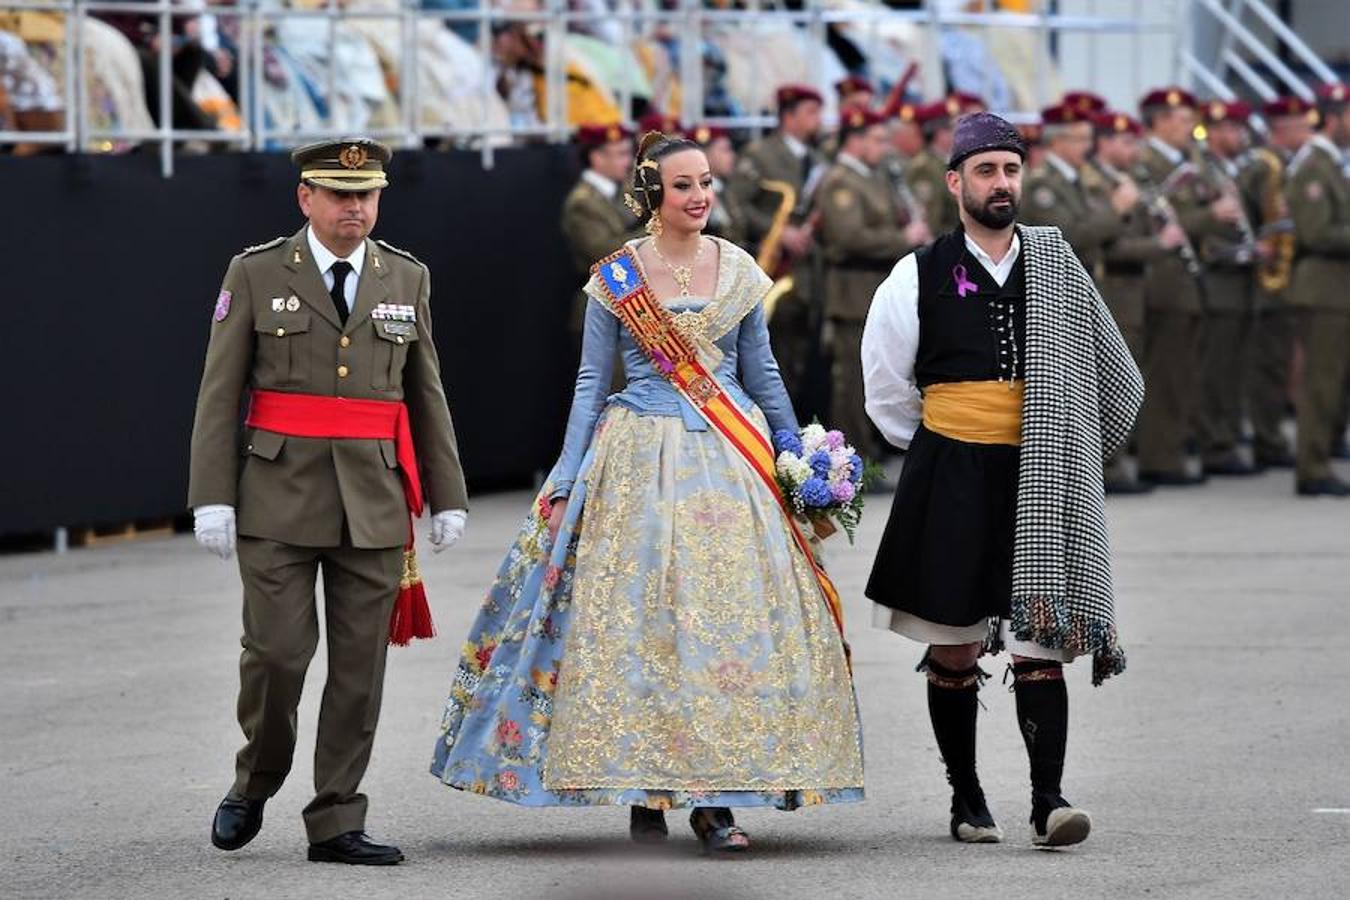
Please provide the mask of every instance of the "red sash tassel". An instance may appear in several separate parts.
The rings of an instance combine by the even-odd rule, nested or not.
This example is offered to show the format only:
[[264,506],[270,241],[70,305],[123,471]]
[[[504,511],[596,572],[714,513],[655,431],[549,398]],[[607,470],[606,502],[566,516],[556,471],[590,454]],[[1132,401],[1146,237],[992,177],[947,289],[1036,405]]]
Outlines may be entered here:
[[390,622],[390,644],[405,646],[414,638],[431,638],[436,633],[415,556],[413,519],[422,514],[424,501],[407,407],[400,402],[254,390],[245,425],[293,437],[333,439],[377,439],[394,441],[396,458],[409,514],[409,535],[404,554],[404,570]]

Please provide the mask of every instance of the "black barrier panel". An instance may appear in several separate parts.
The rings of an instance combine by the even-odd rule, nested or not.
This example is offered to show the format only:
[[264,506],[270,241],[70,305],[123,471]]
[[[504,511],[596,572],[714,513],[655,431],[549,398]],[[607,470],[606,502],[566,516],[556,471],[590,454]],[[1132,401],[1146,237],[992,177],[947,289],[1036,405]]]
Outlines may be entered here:
[[[156,153],[128,157],[0,158],[5,214],[0,220],[3,277],[0,380],[6,387],[4,440],[0,444],[0,534],[176,515],[184,510],[191,421],[213,306],[229,259],[243,247],[295,232],[303,223],[295,199],[296,172],[283,154],[181,157],[171,180],[160,177]],[[569,360],[576,358],[565,326],[576,282],[558,228],[560,206],[574,174],[566,148],[540,146],[498,152],[494,169],[484,171],[477,153],[396,152],[375,235],[415,254],[431,268],[435,336],[470,488],[524,484],[555,458],[569,396]]]

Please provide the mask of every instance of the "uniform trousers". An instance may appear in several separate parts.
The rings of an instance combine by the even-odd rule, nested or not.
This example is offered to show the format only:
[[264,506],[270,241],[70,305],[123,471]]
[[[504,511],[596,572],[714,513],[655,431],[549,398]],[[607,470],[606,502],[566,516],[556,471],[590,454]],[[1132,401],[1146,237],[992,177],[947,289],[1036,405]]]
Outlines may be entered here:
[[1330,460],[1332,445],[1341,436],[1335,433],[1341,421],[1350,357],[1350,311],[1319,309],[1300,310],[1300,337],[1304,355],[1304,374],[1297,400],[1297,477],[1300,482],[1331,477]]
[[356,791],[369,761],[380,707],[391,614],[403,572],[403,548],[356,549],[345,535],[342,546],[325,548],[300,547],[241,535],[237,545],[244,588],[238,719],[247,741],[237,756],[235,790],[251,800],[270,797],[279,790],[291,767],[297,736],[297,710],[305,676],[319,639],[319,616],[315,593],[316,577],[322,572],[324,591],[323,615],[328,654],[328,673],[320,708],[314,762],[315,796],[302,813],[310,842],[316,844],[347,832],[363,830],[368,798]]
[[[1144,365],[1145,336],[1145,313],[1142,297],[1143,289],[1142,276],[1124,275],[1114,275],[1108,271],[1100,281],[1103,297],[1136,364],[1142,369]],[[1133,433],[1106,463],[1104,469],[1107,482],[1129,481],[1133,477],[1126,460],[1134,445]]]
[[1198,312],[1150,308],[1146,314],[1144,378],[1147,387],[1138,427],[1139,466],[1141,471],[1184,475],[1187,447],[1198,406],[1200,378],[1198,362],[1201,347],[1202,321]]
[[1258,460],[1286,456],[1289,449],[1282,427],[1290,402],[1290,376],[1295,335],[1296,316],[1278,298],[1273,298],[1257,312],[1253,330],[1253,346],[1247,393],[1254,440],[1255,455]]
[[830,419],[831,427],[841,430],[862,458],[876,460],[880,458],[881,446],[874,436],[874,428],[865,410],[861,347],[864,322],[844,319],[831,319],[832,377],[832,397],[830,407]]

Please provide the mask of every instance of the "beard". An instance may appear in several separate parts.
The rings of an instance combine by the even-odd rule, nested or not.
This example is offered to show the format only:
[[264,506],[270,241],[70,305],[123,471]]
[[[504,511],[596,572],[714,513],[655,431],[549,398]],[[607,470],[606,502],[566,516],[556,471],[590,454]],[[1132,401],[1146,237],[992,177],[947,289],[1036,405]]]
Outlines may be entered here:
[[[987,228],[998,230],[1008,227],[1016,220],[1019,209],[1018,198],[1010,192],[999,191],[991,194],[983,203],[963,188],[961,196],[961,206],[975,221]],[[994,208],[994,204],[1007,202],[1007,207]]]

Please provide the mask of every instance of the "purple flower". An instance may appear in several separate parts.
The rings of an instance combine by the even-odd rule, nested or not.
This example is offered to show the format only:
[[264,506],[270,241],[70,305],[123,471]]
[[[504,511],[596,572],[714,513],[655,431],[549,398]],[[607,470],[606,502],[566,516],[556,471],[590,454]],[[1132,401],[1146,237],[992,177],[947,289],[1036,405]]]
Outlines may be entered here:
[[849,481],[843,481],[835,484],[832,489],[835,500],[841,503],[848,503],[853,500],[856,494],[856,489],[853,483]]
[[798,433],[788,429],[779,429],[773,433],[773,442],[779,452],[787,451],[799,457],[803,451],[803,446]]
[[804,504],[811,508],[826,508],[833,502],[833,495],[827,482],[820,478],[813,478],[805,480],[800,489],[800,493]]
[[864,466],[863,461],[859,455],[855,454],[850,457],[849,463],[851,471],[850,476],[851,480],[855,485],[861,483],[863,476]]
[[826,446],[831,450],[836,450],[844,446],[846,442],[845,437],[841,431],[837,430],[830,430],[825,434]]
[[822,450],[818,450],[807,460],[817,477],[821,479],[825,479],[829,476],[831,465],[830,457],[827,451]]

